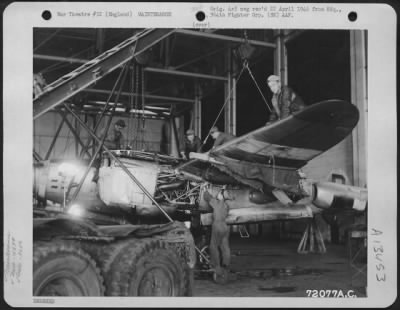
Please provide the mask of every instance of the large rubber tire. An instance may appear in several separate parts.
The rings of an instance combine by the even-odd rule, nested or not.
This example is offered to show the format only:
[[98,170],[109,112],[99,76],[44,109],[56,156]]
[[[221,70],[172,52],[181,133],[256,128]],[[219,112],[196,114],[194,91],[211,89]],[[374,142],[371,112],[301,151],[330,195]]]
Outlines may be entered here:
[[121,257],[129,248],[133,247],[138,243],[140,239],[136,239],[121,240],[110,243],[84,242],[82,242],[82,246],[85,251],[91,255],[101,269],[101,273],[104,279],[105,287],[105,295],[110,296],[113,291],[111,288],[113,281],[113,273],[109,271],[113,265],[118,265],[121,259]]
[[70,241],[57,240],[59,241],[41,242],[34,242],[33,247],[33,296],[103,296],[104,292],[103,279],[95,263],[88,254],[79,247],[79,243],[69,242]]
[[116,296],[184,296],[190,294],[192,283],[189,283],[191,278],[185,263],[173,249],[169,248],[167,244],[159,240],[151,239],[136,239],[134,243],[124,249],[123,254],[113,261],[108,271],[107,278],[112,280],[107,289],[107,295]]

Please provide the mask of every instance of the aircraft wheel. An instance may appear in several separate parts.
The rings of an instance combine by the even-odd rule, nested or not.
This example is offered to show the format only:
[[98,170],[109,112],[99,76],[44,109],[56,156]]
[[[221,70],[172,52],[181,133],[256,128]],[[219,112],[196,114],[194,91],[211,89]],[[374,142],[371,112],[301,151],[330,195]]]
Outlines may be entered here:
[[33,296],[100,296],[104,295],[103,279],[95,263],[88,254],[83,251],[77,244],[65,241],[58,241],[54,242],[34,242],[33,265]]

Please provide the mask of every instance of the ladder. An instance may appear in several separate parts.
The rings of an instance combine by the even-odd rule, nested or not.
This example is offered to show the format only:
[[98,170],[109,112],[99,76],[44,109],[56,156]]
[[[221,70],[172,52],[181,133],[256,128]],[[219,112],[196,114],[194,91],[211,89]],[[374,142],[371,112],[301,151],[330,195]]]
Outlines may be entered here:
[[44,88],[42,93],[33,99],[33,119],[37,118],[73,96],[102,78],[109,73],[115,70],[119,67],[172,34],[176,30],[164,28],[166,29],[147,29],[143,30],[114,47],[69,73],[50,84]]

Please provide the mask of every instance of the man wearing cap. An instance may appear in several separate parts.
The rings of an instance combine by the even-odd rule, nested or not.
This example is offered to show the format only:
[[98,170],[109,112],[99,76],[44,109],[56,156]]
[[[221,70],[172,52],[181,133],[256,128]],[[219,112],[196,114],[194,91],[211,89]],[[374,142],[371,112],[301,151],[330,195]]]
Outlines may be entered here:
[[230,141],[236,137],[233,135],[219,131],[218,127],[215,126],[211,128],[210,133],[213,139],[215,140],[212,149],[216,148],[218,146]]
[[187,129],[185,139],[180,151],[181,154],[184,159],[188,159],[189,157],[189,153],[192,152],[201,152],[202,143],[199,137],[195,136],[194,130],[192,129]]
[[[116,122],[115,121],[114,127],[107,132],[107,135],[104,142],[104,145],[108,148],[112,150],[116,150],[121,149],[122,145],[123,147],[123,142],[124,138],[122,133],[122,129],[126,127],[126,126],[125,122],[121,119]],[[103,137],[105,129],[103,129],[98,136]]]
[[267,80],[267,83],[273,95],[271,100],[273,105],[271,113],[268,120],[267,125],[275,121],[283,119],[294,113],[299,111],[305,107],[304,103],[300,96],[297,95],[291,88],[287,86],[283,86],[281,83],[280,77],[276,75],[270,75]]

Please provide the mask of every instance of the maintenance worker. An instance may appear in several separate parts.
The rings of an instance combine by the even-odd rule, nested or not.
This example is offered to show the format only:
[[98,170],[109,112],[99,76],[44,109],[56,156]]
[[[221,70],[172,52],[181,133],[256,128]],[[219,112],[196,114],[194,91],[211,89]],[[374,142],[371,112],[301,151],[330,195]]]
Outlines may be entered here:
[[[116,122],[115,121],[114,127],[107,132],[107,135],[104,141],[104,145],[108,148],[112,150],[119,150],[123,146],[124,138],[122,131],[122,129],[126,127],[126,126],[125,122],[121,119]],[[103,137],[105,129],[103,129],[98,136]]]
[[269,119],[266,125],[267,125],[275,121],[283,119],[294,113],[299,111],[305,107],[305,105],[301,97],[296,94],[291,88],[287,86],[283,86],[281,83],[280,77],[276,75],[270,75],[267,80],[267,83],[273,95],[271,100],[273,108],[269,117]]
[[189,153],[192,152],[197,152],[197,153],[201,152],[202,144],[202,143],[199,137],[195,136],[194,130],[192,129],[187,129],[185,139],[180,152],[182,156],[185,160],[189,158]]
[[210,133],[213,139],[215,140],[212,149],[213,149],[220,145],[221,145],[235,138],[233,135],[219,131],[218,127],[216,126],[215,126],[211,128]]
[[204,198],[213,209],[213,220],[211,228],[210,255],[210,262],[215,271],[214,274],[214,281],[220,284],[225,284],[228,280],[228,270],[230,263],[230,255],[229,238],[230,230],[227,224],[226,219],[228,215],[229,209],[228,205],[226,204],[223,189],[217,194],[217,198],[214,198],[207,190],[204,195]]

